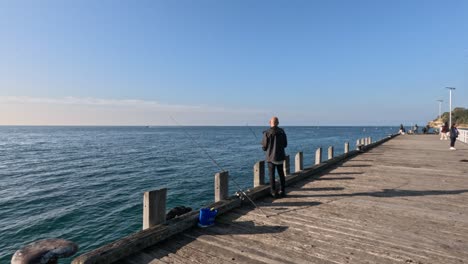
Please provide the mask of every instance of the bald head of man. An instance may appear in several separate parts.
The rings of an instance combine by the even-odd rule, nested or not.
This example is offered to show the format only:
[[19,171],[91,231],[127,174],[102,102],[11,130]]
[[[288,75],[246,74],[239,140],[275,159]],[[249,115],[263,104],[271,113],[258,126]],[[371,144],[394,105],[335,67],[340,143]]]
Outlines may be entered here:
[[271,118],[270,121],[270,126],[273,127],[278,126],[279,122],[278,117],[275,116]]

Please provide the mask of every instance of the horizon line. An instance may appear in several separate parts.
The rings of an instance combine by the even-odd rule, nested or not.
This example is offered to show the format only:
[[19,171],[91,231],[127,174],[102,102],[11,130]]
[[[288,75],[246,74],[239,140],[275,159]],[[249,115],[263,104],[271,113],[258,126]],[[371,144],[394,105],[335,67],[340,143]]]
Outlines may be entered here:
[[[25,124],[19,125],[10,125],[0,124],[0,127],[145,127],[149,128],[154,127],[269,127],[269,125],[210,125],[29,125]],[[400,124],[396,125],[290,125],[278,126],[281,127],[361,127],[365,126],[366,127],[396,127]],[[410,126],[412,125],[407,125]]]

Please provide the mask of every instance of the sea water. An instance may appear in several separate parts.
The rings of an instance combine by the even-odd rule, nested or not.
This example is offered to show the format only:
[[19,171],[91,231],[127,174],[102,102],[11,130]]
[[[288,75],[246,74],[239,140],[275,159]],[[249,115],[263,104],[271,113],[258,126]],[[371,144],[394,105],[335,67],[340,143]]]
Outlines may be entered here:
[[[168,187],[167,208],[183,205],[197,209],[214,201],[214,174],[227,169],[231,178],[243,188],[251,188],[253,184],[253,164],[265,158],[260,144],[263,131],[268,127],[71,127],[5,127],[0,127],[0,263],[9,263],[12,255],[19,248],[34,241],[47,238],[61,238],[71,240],[80,245],[79,253],[83,253],[142,229],[142,204],[143,192]],[[375,141],[398,131],[398,127],[284,127],[288,137],[287,154],[291,155],[291,167],[293,171],[295,153],[303,151],[305,167],[313,165],[315,152],[318,147],[323,147],[325,158],[327,146],[335,146],[335,155],[343,154],[345,141],[350,142],[350,149],[354,148],[357,139],[370,136]],[[236,192],[236,185],[230,182],[230,193]]]

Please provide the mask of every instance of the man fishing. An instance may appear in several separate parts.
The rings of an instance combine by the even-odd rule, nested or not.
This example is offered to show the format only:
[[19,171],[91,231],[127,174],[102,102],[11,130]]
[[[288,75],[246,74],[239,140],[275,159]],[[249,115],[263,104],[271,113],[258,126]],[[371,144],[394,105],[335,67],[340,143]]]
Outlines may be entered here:
[[[282,197],[286,197],[285,186],[285,177],[283,168],[283,164],[286,156],[285,153],[285,149],[287,146],[287,138],[286,134],[283,129],[278,127],[279,121],[277,117],[272,117],[270,120],[270,129],[264,131],[263,135],[262,144],[262,148],[266,153],[266,161],[268,165],[270,184],[270,188],[271,196],[275,198]],[[278,193],[276,190],[275,177],[275,167],[277,170],[279,175],[280,183],[280,190]]]

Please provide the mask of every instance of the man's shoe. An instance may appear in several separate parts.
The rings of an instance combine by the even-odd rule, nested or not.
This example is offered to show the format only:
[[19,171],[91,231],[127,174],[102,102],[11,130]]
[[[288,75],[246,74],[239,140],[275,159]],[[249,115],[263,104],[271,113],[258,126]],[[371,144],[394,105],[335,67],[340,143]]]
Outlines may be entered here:
[[281,191],[278,193],[279,197],[283,198],[286,197],[286,192],[285,191]]
[[279,198],[279,197],[278,193],[274,192],[276,193],[270,193],[271,197],[275,198]]
[[452,147],[450,147],[450,150],[456,150],[456,148]]

